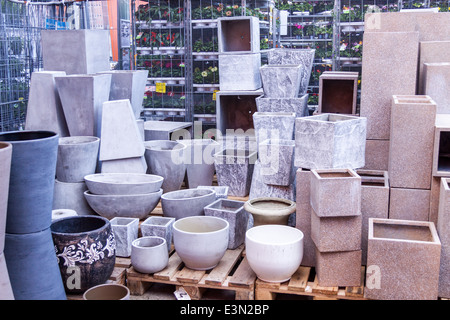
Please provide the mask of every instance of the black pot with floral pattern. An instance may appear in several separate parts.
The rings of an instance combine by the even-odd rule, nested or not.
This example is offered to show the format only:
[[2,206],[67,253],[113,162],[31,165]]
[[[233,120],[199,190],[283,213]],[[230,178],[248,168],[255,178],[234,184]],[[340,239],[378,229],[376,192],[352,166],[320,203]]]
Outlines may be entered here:
[[53,240],[60,270],[66,293],[74,294],[81,293],[94,286],[105,283],[109,278],[113,271],[115,263],[115,252],[116,244],[111,225],[108,219],[98,216],[77,216],[59,219],[54,221],[51,226]]

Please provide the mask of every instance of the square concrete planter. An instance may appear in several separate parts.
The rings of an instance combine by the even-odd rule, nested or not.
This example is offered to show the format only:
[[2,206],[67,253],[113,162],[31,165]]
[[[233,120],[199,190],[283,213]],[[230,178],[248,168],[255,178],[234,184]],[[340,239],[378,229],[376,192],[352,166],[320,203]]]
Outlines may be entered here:
[[296,117],[300,117],[309,116],[308,102],[309,94],[306,94],[298,98],[269,98],[263,95],[257,98],[256,97],[257,112],[291,112],[295,113]]
[[361,250],[334,252],[321,252],[316,249],[316,273],[319,286],[328,287],[359,286],[363,283],[363,279],[361,269]]
[[260,69],[262,83],[263,85],[264,95],[269,98],[297,98],[299,94],[300,90],[302,70],[302,65],[263,65]]
[[148,236],[156,236],[161,237],[165,239],[167,244],[168,250],[172,249],[171,248],[173,232],[173,224],[176,219],[171,217],[165,217],[151,216],[145,220],[140,226],[141,233],[143,237]]
[[245,209],[244,211],[244,202],[240,201],[224,199],[219,199],[204,208],[204,212],[206,216],[213,216],[221,218],[226,220],[229,224],[229,236],[228,249],[234,249],[244,243],[245,239],[245,234],[247,230],[247,226],[249,215]]
[[267,184],[282,186],[288,186],[293,183],[294,176],[292,168],[293,166],[293,159],[295,147],[295,140],[284,140],[266,139],[259,144],[259,151],[258,153],[261,164],[261,171],[262,181]]
[[348,168],[355,169],[364,167],[365,163],[365,152],[366,132],[367,118],[346,115],[328,114],[321,114],[307,117],[296,118],[295,129],[295,139],[296,143],[295,160],[295,166],[310,169]]
[[365,166],[361,169],[374,170],[378,170],[387,171],[389,164],[389,150],[390,140],[370,140],[366,140],[365,155]]
[[390,187],[389,216],[390,219],[412,220],[419,221],[428,221],[430,212],[431,190],[425,189],[394,188]]
[[258,18],[247,16],[240,16],[238,17],[225,17],[217,19],[218,27],[218,42],[219,54],[231,54],[254,53],[260,53],[260,23]]
[[324,72],[319,78],[319,92],[318,113],[328,113],[349,114],[356,115],[356,109],[358,85],[358,72],[349,72],[343,71],[341,72],[336,71],[332,72]]
[[434,223],[429,222],[388,219],[378,219],[370,218],[369,224],[367,267],[365,297],[370,299],[391,300],[435,300],[438,296],[439,272],[441,245]]
[[[450,96],[448,93],[450,89],[450,62],[441,62],[437,63],[424,63],[423,76],[425,85],[423,91],[427,95],[431,97],[436,102],[437,108],[437,113],[442,114],[450,114]],[[450,61],[449,59],[444,61]]]
[[[110,59],[111,43],[109,30],[81,29],[83,30],[41,30],[41,36],[43,63],[44,70],[53,71],[64,71],[68,74],[93,74],[97,72],[110,70]],[[85,91],[77,91],[78,93]]]
[[437,223],[436,225],[438,234],[442,245],[440,266],[439,287],[439,297],[450,298],[450,223],[450,189],[449,185],[450,179],[446,178],[440,178],[439,180],[440,184],[439,205],[437,216]]
[[390,139],[389,166],[389,172],[390,186],[396,188],[426,189],[430,189],[432,170],[434,138],[436,115],[436,103],[428,96],[421,95],[413,96],[408,96],[394,95],[392,99]]
[[134,240],[138,238],[139,220],[140,219],[134,218],[120,217],[116,217],[110,220],[110,222],[114,233],[116,244],[116,256],[123,257],[131,257],[131,245]]
[[435,130],[434,143],[433,154],[433,158],[432,175],[435,177],[450,177],[450,115],[446,114],[436,114]]
[[[418,85],[418,94],[428,94],[424,91],[425,85],[425,63],[437,63],[446,62],[450,61],[450,41],[436,40],[438,41],[421,41],[419,45],[420,54],[419,55]],[[446,85],[441,82],[439,86]]]
[[331,217],[354,216],[361,215],[361,178],[353,169],[333,169],[315,170],[311,170],[311,207],[319,217]]
[[296,117],[295,113],[281,112],[255,112],[253,115],[253,120],[255,131],[256,141],[257,145],[257,149],[259,152],[259,144],[267,139],[280,140],[292,140],[294,136],[294,132],[295,122]]
[[225,54],[219,55],[219,68],[220,72],[219,75],[220,91],[238,91],[257,90],[261,88],[262,84],[260,71],[261,65],[261,53],[249,53],[247,54]]
[[245,150],[241,149],[225,149],[215,154],[214,159],[217,181],[219,186],[229,186],[229,194],[233,196],[245,197],[249,194],[255,163],[257,156],[256,151]]

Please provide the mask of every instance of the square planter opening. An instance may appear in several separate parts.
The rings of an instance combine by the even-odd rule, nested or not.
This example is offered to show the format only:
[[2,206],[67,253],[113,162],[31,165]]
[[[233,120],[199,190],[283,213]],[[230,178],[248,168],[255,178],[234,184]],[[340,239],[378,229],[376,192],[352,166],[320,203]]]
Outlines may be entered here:
[[231,129],[235,130],[242,129],[244,132],[250,129],[254,129],[253,114],[257,112],[256,98],[260,96],[261,94],[257,92],[235,93],[230,93],[218,92],[216,98],[217,96],[217,129],[223,134],[225,134],[227,129]]
[[350,72],[325,72],[320,76],[319,83],[319,101],[318,112],[322,113],[356,114],[357,87],[358,79],[358,73]]
[[252,53],[259,52],[260,48],[259,43],[260,39],[259,34],[259,20],[255,17],[233,17],[231,18],[218,18],[218,25],[219,47],[219,53]]
[[394,240],[420,241],[425,242],[432,242],[436,241],[436,237],[433,234],[428,225],[419,225],[397,224],[378,222],[373,222],[373,238],[380,238]]

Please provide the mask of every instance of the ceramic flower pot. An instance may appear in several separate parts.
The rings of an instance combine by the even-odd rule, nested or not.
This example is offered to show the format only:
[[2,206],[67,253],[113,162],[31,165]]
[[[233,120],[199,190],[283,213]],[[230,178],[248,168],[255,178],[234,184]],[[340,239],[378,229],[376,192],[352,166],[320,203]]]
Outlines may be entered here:
[[148,167],[148,173],[162,176],[164,180],[162,187],[164,193],[174,191],[180,189],[184,179],[186,171],[186,165],[184,159],[184,154],[186,146],[178,142],[166,140],[153,140],[144,142],[145,150],[145,157]]
[[253,119],[255,130],[256,139],[257,147],[258,152],[260,153],[260,144],[267,139],[280,140],[292,140],[294,136],[295,119],[296,117],[295,113],[285,112],[255,112],[253,115]]
[[72,136],[70,137],[63,137],[59,139],[58,152],[56,170],[56,178],[62,182],[80,182],[84,181],[84,176],[95,173],[97,163],[100,140],[98,137],[88,136]]
[[116,244],[114,234],[109,220],[103,217],[95,216],[76,216],[57,220],[52,223],[51,229],[53,241],[61,276],[67,293],[81,293],[96,285],[105,283],[109,278],[113,271],[116,258]]
[[157,236],[165,239],[168,251],[170,251],[172,242],[173,226],[174,221],[175,223],[175,218],[151,216],[145,220],[140,226],[141,233],[143,237],[150,236]]
[[85,182],[75,182],[71,183],[58,181],[59,180],[55,179],[54,193],[53,202],[53,209],[70,209],[76,211],[78,215],[91,215],[95,214],[94,210],[90,207],[87,201],[84,196],[84,192],[88,190]]
[[4,249],[4,241],[6,225],[7,211],[8,195],[10,175],[11,162],[12,150],[12,144],[0,142],[0,199],[0,254],[2,254]]
[[50,227],[51,223],[51,216],[53,201],[54,183],[56,167],[58,144],[59,137],[56,133],[47,131],[17,131],[13,132],[0,133],[0,140],[11,144],[13,148],[12,152],[11,169],[9,185],[9,192],[7,213],[6,232],[16,234],[37,232]]
[[121,257],[130,257],[132,249],[132,242],[138,238],[139,228],[139,219],[135,218],[116,217],[110,220],[110,221],[114,234],[116,242],[116,256]]
[[130,300],[130,290],[126,286],[119,284],[107,283],[105,284],[97,285],[87,290],[83,295],[83,300]]
[[243,208],[253,216],[253,226],[256,226],[268,224],[286,225],[288,224],[289,216],[296,211],[296,203],[290,200],[286,199],[277,198],[269,197],[260,197],[262,198],[257,198],[246,201]]
[[294,160],[295,142],[294,140],[281,140],[267,139],[259,143],[259,158],[261,165],[261,180],[266,184],[281,186],[288,186],[293,183],[294,177],[293,164]]
[[264,225],[251,228],[246,232],[246,238],[245,242],[246,248],[246,256],[250,266],[260,280],[270,282],[283,282],[289,280],[301,264],[303,253],[303,241],[304,235],[299,229],[287,226],[277,225]]
[[161,204],[164,217],[172,217],[178,220],[179,219],[190,216],[195,216],[204,215],[204,207],[215,201],[215,191],[206,189],[186,189],[182,190],[174,191],[161,195]]
[[261,67],[260,70],[264,93],[267,98],[297,98],[299,94],[301,82],[302,70],[302,66],[293,64],[291,65],[272,65],[268,64]]
[[195,270],[208,270],[214,268],[222,258],[226,251],[228,246],[229,228],[229,223],[225,220],[221,218],[208,216],[193,216],[177,220],[173,226],[173,236],[174,246],[176,251],[186,267]]
[[103,195],[115,195],[138,194],[146,194],[159,191],[163,182],[163,177],[157,175],[134,173],[101,173],[84,176],[84,179],[89,190],[92,194]]
[[11,234],[7,233],[5,239],[5,249],[4,253],[6,261],[13,293],[16,300],[66,300],[66,295],[55,252],[50,228],[48,228],[37,232],[24,234]]
[[137,239],[132,242],[131,263],[135,270],[141,273],[153,273],[158,272],[162,270],[167,266],[169,257],[168,256],[167,244],[165,239],[160,237],[154,236],[148,236],[146,237],[142,237]]

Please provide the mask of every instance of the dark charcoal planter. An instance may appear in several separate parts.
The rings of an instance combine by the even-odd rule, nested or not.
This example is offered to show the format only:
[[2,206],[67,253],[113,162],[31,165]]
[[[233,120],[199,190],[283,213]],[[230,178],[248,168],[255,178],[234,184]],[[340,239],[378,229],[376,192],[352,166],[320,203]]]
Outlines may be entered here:
[[53,200],[54,184],[59,136],[56,133],[48,131],[17,131],[13,132],[0,133],[0,141],[8,142],[13,145],[9,189],[6,229],[6,233],[17,234],[34,233],[49,228],[51,224],[51,217]]
[[[66,292],[69,293],[81,293],[94,286],[105,283],[109,278],[113,272],[115,261],[115,250],[116,244],[111,225],[108,219],[97,216],[78,216],[60,219],[53,222],[51,226],[52,235],[61,274]],[[78,271],[79,278],[75,277]]]
[[10,174],[11,160],[12,152],[12,148],[11,144],[0,142],[0,256],[3,252],[4,248],[4,236],[6,224],[7,205],[8,199],[8,193]]
[[5,249],[4,253],[9,274],[9,276],[15,300],[65,300],[66,296],[57,261],[53,244],[50,228],[35,233],[21,234],[6,234],[5,239]]

